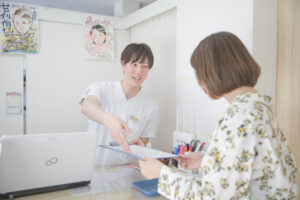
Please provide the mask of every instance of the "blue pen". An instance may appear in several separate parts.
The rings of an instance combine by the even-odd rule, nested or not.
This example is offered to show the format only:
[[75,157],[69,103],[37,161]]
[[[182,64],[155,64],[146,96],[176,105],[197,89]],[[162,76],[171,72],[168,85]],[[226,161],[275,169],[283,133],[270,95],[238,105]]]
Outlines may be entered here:
[[174,148],[173,146],[173,150],[172,153],[175,154],[176,154],[177,149],[176,145]]
[[176,155],[179,155],[180,150],[181,146],[182,145],[178,145],[176,152]]

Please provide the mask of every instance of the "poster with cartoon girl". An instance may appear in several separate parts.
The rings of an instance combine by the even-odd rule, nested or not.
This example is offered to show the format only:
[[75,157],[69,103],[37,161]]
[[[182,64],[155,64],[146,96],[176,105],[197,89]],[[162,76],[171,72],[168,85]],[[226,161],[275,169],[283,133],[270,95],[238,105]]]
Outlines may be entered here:
[[32,5],[20,4],[9,2],[2,1],[0,4],[0,53],[38,53],[38,28],[37,7]]
[[85,23],[84,28],[84,39],[85,53],[87,58],[90,58],[100,60],[112,60],[114,57],[113,33],[113,27],[112,20],[108,17],[99,18],[99,17],[95,18],[91,16],[88,16]]

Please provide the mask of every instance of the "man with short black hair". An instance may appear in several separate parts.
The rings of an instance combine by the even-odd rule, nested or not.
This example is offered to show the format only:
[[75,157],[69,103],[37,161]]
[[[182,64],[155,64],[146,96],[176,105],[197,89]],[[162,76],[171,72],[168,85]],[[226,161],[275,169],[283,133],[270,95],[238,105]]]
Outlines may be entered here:
[[[154,137],[157,124],[158,112],[158,107],[147,97],[143,93],[141,89],[143,83],[147,77],[148,73],[152,67],[154,60],[152,52],[149,46],[143,43],[139,44],[133,43],[127,46],[123,51],[121,57],[121,63],[123,71],[123,80],[115,82],[97,82],[90,85],[86,91],[81,101],[81,111],[89,120],[88,131],[99,132],[99,144],[109,145],[112,142],[117,142],[126,151],[130,152],[129,144],[137,144],[142,146],[146,145],[150,138]],[[116,154],[110,155],[110,151],[104,151],[99,148],[97,154],[96,165],[108,165],[121,163],[127,159]]]

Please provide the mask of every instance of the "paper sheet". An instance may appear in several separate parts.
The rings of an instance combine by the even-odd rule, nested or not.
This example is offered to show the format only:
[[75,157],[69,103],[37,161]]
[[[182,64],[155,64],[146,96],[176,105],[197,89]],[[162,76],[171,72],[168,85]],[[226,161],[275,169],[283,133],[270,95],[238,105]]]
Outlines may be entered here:
[[6,114],[9,115],[15,115],[22,114],[22,94],[19,92],[7,92],[6,95]]
[[103,145],[99,145],[100,147],[105,148],[116,151],[120,152],[138,159],[141,159],[142,157],[157,158],[155,159],[169,158],[178,157],[178,155],[172,154],[157,150],[140,146],[136,145],[130,145],[130,153],[125,152],[121,146],[113,146]]

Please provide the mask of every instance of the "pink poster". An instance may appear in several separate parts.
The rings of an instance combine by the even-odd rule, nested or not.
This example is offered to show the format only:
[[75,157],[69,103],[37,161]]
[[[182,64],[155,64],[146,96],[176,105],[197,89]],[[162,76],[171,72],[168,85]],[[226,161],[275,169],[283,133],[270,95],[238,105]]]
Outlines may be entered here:
[[86,19],[84,27],[84,37],[85,53],[87,58],[95,59],[100,60],[112,60],[114,57],[114,53],[113,32],[113,28],[112,19],[108,17],[96,17],[88,16]]

